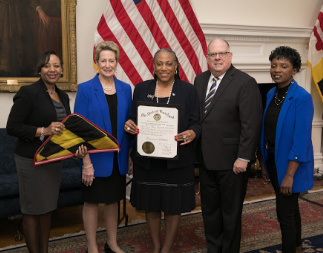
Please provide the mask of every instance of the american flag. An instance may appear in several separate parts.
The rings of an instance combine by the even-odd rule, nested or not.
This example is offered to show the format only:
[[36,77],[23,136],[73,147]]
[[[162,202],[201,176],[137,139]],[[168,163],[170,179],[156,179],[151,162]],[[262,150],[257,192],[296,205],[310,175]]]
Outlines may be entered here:
[[179,61],[180,73],[181,79],[192,83],[196,75],[207,69],[207,64],[206,60],[207,48],[205,38],[191,5],[189,0],[108,0],[106,8],[99,22],[95,36],[95,46],[102,41],[113,41],[118,44],[120,51],[119,63],[117,69],[117,78],[134,85],[142,81],[153,78],[153,57],[156,51],[161,48],[171,48],[176,54]]
[[323,103],[323,4],[322,6],[315,24],[313,30],[309,43],[308,59],[307,62],[310,67],[311,67],[313,80],[317,88],[317,89]]

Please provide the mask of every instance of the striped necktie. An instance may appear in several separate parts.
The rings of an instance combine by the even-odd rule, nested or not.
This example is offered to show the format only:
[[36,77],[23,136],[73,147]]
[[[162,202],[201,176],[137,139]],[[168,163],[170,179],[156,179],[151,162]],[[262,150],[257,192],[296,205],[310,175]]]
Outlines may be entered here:
[[204,113],[206,113],[208,108],[211,103],[213,96],[214,98],[217,82],[220,79],[215,77],[212,80],[212,84],[208,93],[205,100]]

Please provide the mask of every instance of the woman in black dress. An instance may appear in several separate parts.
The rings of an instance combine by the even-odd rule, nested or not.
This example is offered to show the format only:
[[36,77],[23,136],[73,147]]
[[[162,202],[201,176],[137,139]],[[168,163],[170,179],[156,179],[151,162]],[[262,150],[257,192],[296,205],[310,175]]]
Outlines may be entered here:
[[[174,52],[169,49],[161,49],[154,55],[154,61],[155,79],[149,80],[136,85],[133,98],[133,104],[130,118],[125,125],[125,131],[133,135],[140,134],[140,130],[137,126],[137,101],[159,104],[179,105],[179,133],[174,137],[178,147],[178,160],[169,160],[146,157],[137,155],[136,146],[132,151],[131,155],[133,162],[133,179],[131,193],[131,204],[139,210],[144,210],[146,215],[146,219],[150,228],[153,244],[153,252],[159,252],[166,253],[170,252],[174,241],[181,213],[193,210],[195,206],[194,168],[195,156],[195,141],[199,136],[201,132],[201,128],[199,118],[199,107],[197,94],[194,86],[179,79],[178,70],[178,61]],[[165,242],[161,247],[160,236],[161,212],[164,212],[165,224]]]
[[104,204],[104,216],[107,232],[107,241],[105,245],[105,252],[123,252],[119,247],[117,243],[118,209],[118,202],[125,197],[125,176],[128,172],[128,139],[123,127],[130,113],[132,98],[132,93],[130,85],[121,81],[114,77],[116,70],[119,57],[119,48],[114,42],[108,41],[104,41],[97,45],[95,51],[95,57],[99,72],[93,79],[79,85],[76,97],[75,106],[75,112],[80,114],[116,138],[120,147],[120,152],[112,152],[98,153],[86,155],[83,159],[82,176],[84,187],[83,196],[84,194],[83,220],[88,243],[88,253],[97,253],[96,234],[98,218],[98,204]]

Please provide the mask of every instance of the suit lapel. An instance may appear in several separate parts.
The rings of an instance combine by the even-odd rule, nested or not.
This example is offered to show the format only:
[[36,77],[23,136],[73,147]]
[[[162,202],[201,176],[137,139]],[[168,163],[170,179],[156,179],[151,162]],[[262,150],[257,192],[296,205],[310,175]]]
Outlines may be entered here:
[[[38,84],[39,85],[41,94],[45,96],[47,100],[48,104],[48,110],[50,110],[50,112],[47,112],[51,115],[55,115],[56,120],[57,120],[57,116],[56,112],[55,107],[49,94],[47,90],[47,88],[43,80],[41,79],[39,79]],[[63,101],[60,96],[61,103]],[[55,90],[57,88],[56,84],[55,86]],[[67,109],[66,111],[66,113],[68,113]],[[69,107],[66,108],[68,109]]]
[[179,94],[180,94],[181,85],[177,79],[175,79],[174,85],[172,90],[171,93],[170,100],[170,104],[176,104],[177,99],[178,95]]
[[150,85],[150,82],[147,86],[147,96],[144,98],[146,102],[153,102],[153,100],[155,96],[156,80],[154,79],[153,78]]
[[124,126],[122,123],[124,121],[120,120],[126,118],[125,114],[127,110],[126,106],[126,101],[125,97],[124,90],[118,79],[114,78],[115,85],[117,97],[117,138],[119,143],[121,143],[121,137],[123,136]]
[[211,75],[211,71],[210,73],[209,69],[203,77],[201,81],[201,89],[200,87],[201,92],[199,93],[200,109],[200,116],[203,121],[205,115],[204,112],[204,108],[206,95],[208,84]]
[[108,104],[106,100],[105,94],[104,94],[102,86],[98,77],[98,75],[95,77],[97,77],[94,84],[95,95],[97,99],[99,106],[98,111],[102,112],[101,113],[101,116],[103,120],[106,132],[112,133],[112,129],[111,127],[109,109]]
[[297,86],[295,84],[291,84],[291,86],[290,86],[286,97],[284,102],[283,103],[281,110],[279,114],[276,130],[276,136],[275,143],[279,143],[280,138],[282,131],[283,125],[288,111],[293,101],[294,94],[296,90]]
[[[213,98],[206,114],[202,113],[204,114],[204,118],[208,115],[218,101],[222,94],[223,94],[224,90],[228,88],[232,79],[234,74],[234,69],[232,65],[224,76],[219,85]],[[203,113],[204,111],[204,102],[203,104]],[[205,93],[206,95],[206,91],[205,89]]]

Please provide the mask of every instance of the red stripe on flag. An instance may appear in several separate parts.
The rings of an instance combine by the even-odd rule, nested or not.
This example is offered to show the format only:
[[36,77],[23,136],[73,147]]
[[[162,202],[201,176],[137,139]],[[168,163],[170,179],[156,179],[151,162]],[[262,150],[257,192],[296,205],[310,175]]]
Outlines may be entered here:
[[132,22],[132,21],[124,8],[123,4],[120,3],[120,0],[110,0],[112,8],[113,8],[115,13],[119,13],[116,16],[124,30],[125,31],[135,47],[142,59],[145,63],[150,72],[153,73],[153,65],[152,67],[153,58],[148,48],[145,43],[145,42]]
[[148,5],[146,1],[141,1],[140,3],[136,5],[136,6],[142,17],[145,21],[153,36],[159,48],[161,48],[165,47],[170,48],[170,47],[164,35],[160,29],[158,24],[155,19],[155,18]]
[[[315,45],[316,50],[318,51],[323,50],[323,43],[322,38],[318,32],[317,30],[317,26],[314,26],[313,31],[315,38],[316,36],[317,41]],[[318,16],[319,26],[322,31],[323,31],[323,14],[321,11]]]
[[320,12],[317,19],[319,20],[321,30],[323,31],[323,13],[321,12]]
[[314,36],[316,37],[317,41],[315,45],[316,50],[318,51],[323,50],[323,43],[322,39],[319,34],[317,30],[317,27],[314,27],[313,30]]
[[[322,38],[318,32],[317,29],[319,28],[315,25],[313,29],[313,33],[317,40],[317,41],[315,45],[316,50],[318,51],[323,50],[323,43]],[[321,12],[320,12],[317,19],[318,19],[319,24],[318,25],[322,31],[323,29],[323,13]]]
[[201,28],[197,19],[190,3],[189,4],[189,0],[179,0],[180,5],[181,4],[183,11],[184,11],[188,21],[195,32],[199,40],[205,56],[207,53],[207,46],[204,34]]
[[[120,52],[119,64],[120,64],[129,78],[133,84],[136,84],[143,81],[140,75],[137,71],[128,57],[122,46],[121,46],[119,42],[112,32],[107,24],[105,19],[104,16],[102,16],[99,23],[97,28],[98,32],[104,41],[113,41],[118,44]],[[131,71],[127,71],[125,70],[131,69]]]
[[[188,0],[182,0],[174,1],[174,10],[169,3],[171,0],[146,0],[138,1],[136,5],[130,0],[118,1],[120,0],[107,0],[108,4],[104,13],[98,25],[97,37],[104,40],[110,40],[116,42],[120,48],[120,56],[119,63],[124,72],[121,72],[120,77],[127,78],[124,74],[128,76],[130,82],[135,85],[148,76],[147,69],[152,72],[153,68],[153,56],[156,46],[160,48],[170,48],[179,54],[179,65],[181,78],[186,81],[193,82],[187,78],[193,79],[195,75],[200,73],[202,68],[206,68],[205,56],[207,49],[204,35],[199,25],[192,8]],[[144,19],[150,32],[146,32],[141,38],[141,26],[137,25],[137,18]],[[187,68],[184,73],[181,63]],[[171,30],[174,35],[167,37]],[[133,10],[130,8],[138,8]],[[140,12],[141,17],[138,16]]]
[[[151,10],[146,1],[141,1],[140,3],[136,5],[138,10],[145,21],[147,25],[150,30],[153,37],[154,37],[155,41],[159,48],[167,48],[171,49],[170,45],[168,43],[157,22],[156,21],[154,16]],[[182,68],[181,64],[179,64],[180,76],[182,80],[189,81],[185,73]]]
[[160,6],[162,11],[175,35],[176,36],[178,41],[183,49],[193,68],[195,72],[195,74],[201,73],[202,71],[199,64],[199,59],[198,59],[192,46],[188,40],[181,26],[178,22],[177,18],[168,2],[169,1],[161,0],[157,0]]

